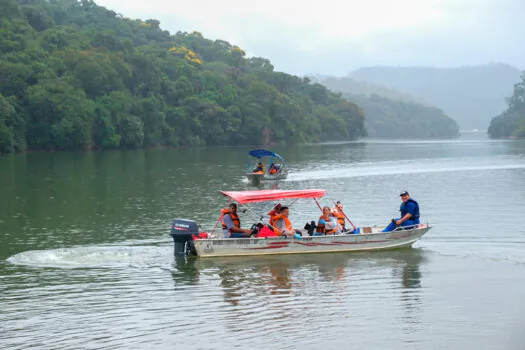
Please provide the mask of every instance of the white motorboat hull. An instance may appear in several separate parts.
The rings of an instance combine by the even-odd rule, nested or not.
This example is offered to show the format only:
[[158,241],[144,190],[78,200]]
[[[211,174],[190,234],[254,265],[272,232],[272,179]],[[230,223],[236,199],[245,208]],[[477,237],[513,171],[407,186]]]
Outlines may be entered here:
[[432,227],[423,223],[416,228],[405,230],[399,230],[385,233],[381,232],[382,227],[365,228],[372,233],[345,234],[330,236],[309,236],[304,232],[302,239],[281,237],[253,238],[224,238],[196,239],[193,243],[198,256],[203,257],[238,256],[261,255],[322,253],[380,250],[394,249],[408,247],[421,238]]
[[246,176],[248,180],[249,181],[254,185],[258,185],[263,181],[271,181],[282,180],[287,178],[287,174],[285,171],[284,173],[276,174],[267,174],[247,173]]

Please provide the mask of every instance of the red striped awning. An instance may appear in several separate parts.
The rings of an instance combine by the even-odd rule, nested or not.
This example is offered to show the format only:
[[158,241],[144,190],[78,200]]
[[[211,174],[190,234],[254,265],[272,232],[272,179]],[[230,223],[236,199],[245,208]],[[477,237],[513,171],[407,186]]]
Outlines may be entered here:
[[268,190],[246,191],[220,191],[223,195],[232,199],[240,204],[270,201],[286,199],[303,198],[322,198],[327,190],[321,189],[310,189],[308,190]]

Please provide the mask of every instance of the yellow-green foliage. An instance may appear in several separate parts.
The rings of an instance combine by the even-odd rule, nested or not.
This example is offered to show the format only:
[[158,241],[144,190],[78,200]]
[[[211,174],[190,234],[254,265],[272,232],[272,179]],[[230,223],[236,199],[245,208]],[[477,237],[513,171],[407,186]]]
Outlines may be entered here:
[[196,53],[191,50],[188,49],[184,46],[174,46],[168,50],[170,53],[175,55],[182,56],[187,60],[190,62],[195,63],[202,66],[203,62],[202,61]]

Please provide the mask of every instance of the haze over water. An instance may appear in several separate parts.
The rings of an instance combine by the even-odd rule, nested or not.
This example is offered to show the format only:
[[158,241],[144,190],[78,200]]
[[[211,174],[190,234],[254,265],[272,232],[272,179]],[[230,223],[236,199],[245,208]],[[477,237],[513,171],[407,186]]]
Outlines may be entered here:
[[[332,199],[342,201],[351,220],[358,225],[385,224],[398,213],[400,191],[407,190],[421,204],[422,220],[435,226],[413,248],[389,252],[208,259],[175,259],[169,229],[173,217],[196,219],[205,229],[212,229],[226,200],[217,191],[254,189],[244,181],[248,148],[218,148],[118,151],[84,153],[36,153],[0,158],[0,349],[144,349],[228,349],[235,347],[257,349],[349,349],[524,349],[525,297],[525,147],[524,141],[493,141],[478,133],[447,141],[393,141],[369,140],[350,143],[300,146],[274,150],[284,156],[291,172],[287,180],[261,188],[297,189],[326,188],[327,196],[320,204],[333,205]],[[312,200],[299,200],[292,206],[292,221],[298,228],[321,214]],[[252,224],[248,217],[240,216],[244,227]],[[265,211],[269,207],[258,204],[252,207]]]

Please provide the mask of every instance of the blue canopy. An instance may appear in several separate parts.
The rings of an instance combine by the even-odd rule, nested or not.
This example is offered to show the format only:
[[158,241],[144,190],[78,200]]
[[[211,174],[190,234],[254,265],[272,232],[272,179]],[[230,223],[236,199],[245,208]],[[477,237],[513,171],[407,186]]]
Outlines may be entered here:
[[281,159],[283,161],[285,160],[279,155],[271,151],[262,149],[258,149],[256,150],[251,150],[249,153],[249,155],[259,159],[262,158],[266,157],[271,156]]

